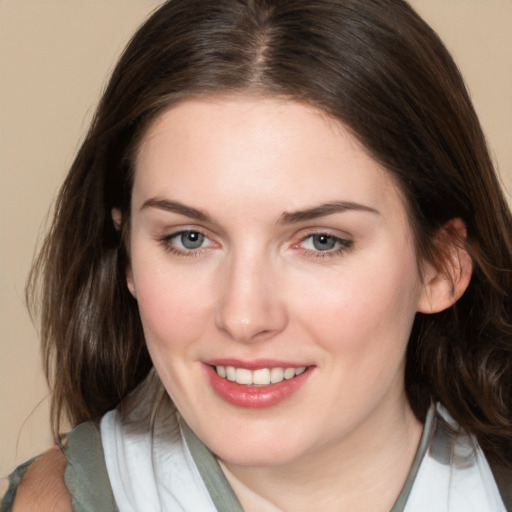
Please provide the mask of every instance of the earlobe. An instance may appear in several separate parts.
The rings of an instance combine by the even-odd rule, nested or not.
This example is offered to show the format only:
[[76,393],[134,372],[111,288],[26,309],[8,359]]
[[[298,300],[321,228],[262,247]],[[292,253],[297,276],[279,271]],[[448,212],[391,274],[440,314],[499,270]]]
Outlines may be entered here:
[[466,228],[464,222],[456,217],[443,226],[437,235],[436,250],[440,257],[440,265],[426,264],[423,275],[424,284],[417,308],[418,312],[429,314],[440,312],[450,307],[463,295],[469,284],[472,273],[472,260],[465,247],[466,236]]

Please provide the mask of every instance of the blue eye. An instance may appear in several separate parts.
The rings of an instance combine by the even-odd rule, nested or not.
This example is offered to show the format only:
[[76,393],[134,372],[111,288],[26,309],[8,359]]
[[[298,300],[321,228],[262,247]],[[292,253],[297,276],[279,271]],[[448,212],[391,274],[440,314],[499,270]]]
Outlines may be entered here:
[[318,253],[334,254],[348,249],[353,245],[353,241],[341,238],[325,233],[316,233],[306,236],[301,243],[301,247],[306,250]]
[[201,248],[205,241],[206,237],[202,234],[196,231],[184,231],[174,235],[171,239],[176,246],[180,249],[191,250],[195,250]]
[[312,244],[315,249],[321,251],[325,251],[332,250],[337,244],[337,240],[335,237],[323,234],[316,235],[312,235],[311,238]]
[[180,257],[200,257],[204,256],[212,249],[219,246],[205,234],[197,230],[191,229],[185,229],[168,235],[165,235],[157,239],[166,251]]

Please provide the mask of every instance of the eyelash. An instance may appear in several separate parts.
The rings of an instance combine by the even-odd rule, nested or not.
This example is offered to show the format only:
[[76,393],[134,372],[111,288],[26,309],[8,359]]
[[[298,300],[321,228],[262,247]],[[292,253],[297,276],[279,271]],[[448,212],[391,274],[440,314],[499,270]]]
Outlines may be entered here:
[[[325,232],[320,231],[316,232],[312,232],[301,238],[299,242],[293,244],[292,247],[300,250],[301,254],[311,258],[317,258],[322,259],[335,257],[349,251],[353,248],[353,241],[351,240],[335,236]],[[201,257],[208,248],[200,247],[196,249],[181,249],[174,245],[173,240],[185,234],[197,234],[201,236],[206,240],[210,240],[208,236],[199,230],[189,229],[185,229],[165,236],[158,239],[158,241],[164,248],[168,252],[181,257]],[[334,248],[323,251],[321,250],[309,249],[299,246],[309,239],[313,239],[313,237],[320,237],[322,236],[328,238],[336,244]]]
[[[329,233],[319,231],[310,233],[303,237],[301,239],[294,247],[300,248],[302,254],[309,257],[322,259],[331,258],[338,256],[349,251],[353,248],[353,241],[345,238],[338,237]],[[303,244],[306,240],[323,236],[334,241],[336,245],[333,249],[322,251],[300,247],[299,244]]]
[[158,241],[164,248],[168,252],[181,257],[198,257],[204,254],[206,248],[202,247],[195,249],[180,249],[174,244],[173,240],[185,234],[190,234],[194,233],[204,237],[205,240],[209,240],[209,238],[206,234],[199,230],[193,229],[185,229],[165,236],[158,239]]

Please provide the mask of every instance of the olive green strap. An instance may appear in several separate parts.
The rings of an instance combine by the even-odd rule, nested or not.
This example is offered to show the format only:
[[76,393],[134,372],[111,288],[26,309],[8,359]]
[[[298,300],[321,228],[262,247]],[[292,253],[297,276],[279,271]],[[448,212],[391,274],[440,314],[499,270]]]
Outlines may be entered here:
[[63,449],[67,462],[64,478],[66,485],[72,496],[73,512],[118,512],[117,506],[116,506],[105,463],[99,427],[89,421],[78,426],[68,434],[65,445]]
[[390,512],[403,512],[408,499],[419,469],[431,441],[435,425],[435,405],[432,404],[428,411],[424,426],[423,432],[417,452],[407,479],[402,490]]
[[201,442],[181,417],[180,423],[185,440],[194,461],[213,502],[218,512],[244,512],[242,507],[220,467],[217,460],[204,444]]
[[[218,512],[244,512],[219,465],[214,456],[198,438],[181,417],[182,431],[191,454]],[[390,512],[403,512],[417,473],[431,440],[435,421],[435,408],[433,405],[428,412],[420,444],[407,480],[395,504]]]
[[35,461],[37,457],[32,459],[17,467],[9,476],[9,486],[3,498],[0,498],[0,512],[11,512],[15,497],[17,489],[30,465]]

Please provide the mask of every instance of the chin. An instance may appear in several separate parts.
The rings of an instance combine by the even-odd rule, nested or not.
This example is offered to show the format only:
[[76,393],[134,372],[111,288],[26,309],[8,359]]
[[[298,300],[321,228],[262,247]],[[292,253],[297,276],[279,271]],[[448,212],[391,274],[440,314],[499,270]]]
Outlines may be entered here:
[[267,427],[266,431],[254,432],[251,428],[232,430],[226,429],[217,435],[207,435],[203,439],[208,448],[220,459],[224,462],[241,466],[257,467],[285,465],[292,462],[304,454],[306,442],[298,436]]

